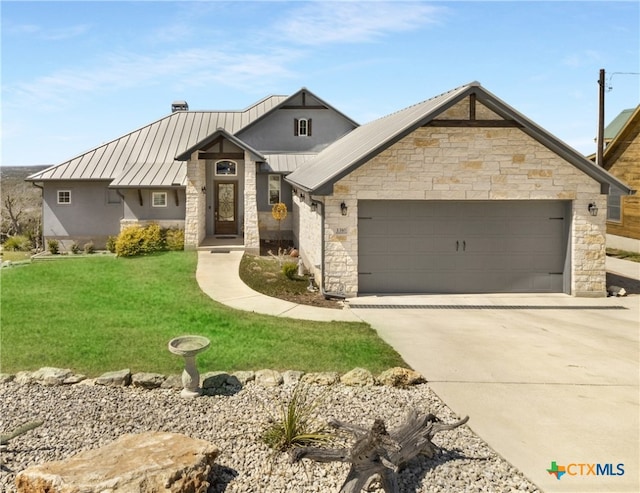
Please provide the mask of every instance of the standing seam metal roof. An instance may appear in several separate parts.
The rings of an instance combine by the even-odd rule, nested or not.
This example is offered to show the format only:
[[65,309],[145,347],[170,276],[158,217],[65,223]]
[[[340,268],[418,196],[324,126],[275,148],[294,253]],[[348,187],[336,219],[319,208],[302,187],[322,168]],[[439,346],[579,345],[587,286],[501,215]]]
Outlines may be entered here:
[[603,193],[608,193],[609,186],[614,186],[628,194],[635,193],[612,175],[603,169],[594,165],[579,153],[543,129],[482,87],[479,82],[473,82],[386,116],[357,128],[318,154],[316,158],[308,161],[304,166],[287,176],[286,180],[294,186],[318,195],[328,195],[333,193],[333,184],[417,128],[427,123],[469,94],[474,93],[479,101],[491,110],[506,119],[511,119],[521,126],[521,130],[601,184]]
[[175,160],[175,157],[221,128],[230,134],[234,134],[279,105],[289,97],[285,96],[270,96],[242,111],[178,111],[150,124],[75,157],[65,162],[29,176],[27,180],[33,181],[50,180],[117,180],[118,186],[174,186],[178,183],[183,187],[186,183],[185,163]]

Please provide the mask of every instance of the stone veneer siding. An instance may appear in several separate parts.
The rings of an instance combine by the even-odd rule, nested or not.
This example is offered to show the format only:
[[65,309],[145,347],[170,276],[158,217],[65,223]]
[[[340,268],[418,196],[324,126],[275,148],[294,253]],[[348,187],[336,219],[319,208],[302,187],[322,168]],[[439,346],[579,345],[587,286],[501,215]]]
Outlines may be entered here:
[[197,150],[187,162],[186,208],[185,215],[185,249],[195,249],[204,239],[206,235],[206,224],[204,216],[204,212],[206,208],[206,195],[202,193],[202,188],[206,183],[204,161],[197,160]]
[[[605,242],[606,198],[600,195],[600,184],[589,177],[517,128],[486,128],[422,127],[393,145],[334,185],[333,195],[326,198],[325,227],[325,286],[328,291],[344,291],[348,297],[358,293],[358,200],[567,200],[572,202],[571,243],[571,294],[575,296],[606,296]],[[595,200],[601,212],[595,217],[589,216],[587,205]],[[348,216],[340,215],[340,204],[343,200],[348,205]]]
[[297,196],[293,196],[293,230],[294,242],[298,248],[300,256],[307,270],[314,275],[315,280],[319,284],[322,278],[321,269],[321,243],[322,245],[321,232],[322,219],[321,215],[323,204],[315,199],[318,203],[316,211],[311,211],[310,204],[302,200]]
[[256,164],[251,158],[249,154],[245,151],[244,184],[244,223],[243,227],[245,251],[252,254],[259,254],[260,248],[260,241],[257,203]]

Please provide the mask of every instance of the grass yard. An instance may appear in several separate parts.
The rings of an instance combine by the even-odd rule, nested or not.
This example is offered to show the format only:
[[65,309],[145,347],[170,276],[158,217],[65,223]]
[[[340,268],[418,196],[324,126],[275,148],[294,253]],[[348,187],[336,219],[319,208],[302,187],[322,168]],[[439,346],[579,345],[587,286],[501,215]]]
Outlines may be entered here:
[[134,372],[180,373],[183,367],[183,359],[168,352],[167,343],[172,338],[186,333],[207,336],[213,342],[207,351],[198,356],[198,366],[201,372],[219,370],[231,371],[267,368],[312,371],[331,370],[345,372],[355,367],[364,367],[375,373],[393,366],[406,366],[400,356],[380,339],[369,325],[358,323],[302,321],[261,315],[234,310],[213,301],[200,291],[195,279],[197,256],[195,252],[169,252],[146,257],[130,258],[98,257],[33,263],[27,266],[5,269],[1,271],[0,354],[1,372],[10,373],[48,366],[68,368],[94,377],[106,371],[129,368]]

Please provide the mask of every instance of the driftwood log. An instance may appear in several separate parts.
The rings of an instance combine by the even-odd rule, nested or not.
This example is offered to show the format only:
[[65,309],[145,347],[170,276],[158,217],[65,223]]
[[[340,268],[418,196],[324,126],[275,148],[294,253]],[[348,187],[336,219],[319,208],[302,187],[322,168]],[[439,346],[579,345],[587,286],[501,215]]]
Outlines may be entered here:
[[335,461],[351,463],[351,468],[339,493],[358,493],[378,477],[385,493],[398,493],[397,474],[401,467],[419,454],[432,458],[439,448],[430,441],[436,434],[442,431],[455,429],[468,421],[468,416],[451,424],[445,424],[432,414],[421,414],[413,409],[401,425],[389,433],[382,419],[376,419],[370,430],[355,425],[334,420],[329,422],[330,426],[351,432],[355,437],[355,441],[351,449],[327,449],[315,447],[306,447],[296,448],[291,451],[292,462],[308,459],[320,462],[330,462]]

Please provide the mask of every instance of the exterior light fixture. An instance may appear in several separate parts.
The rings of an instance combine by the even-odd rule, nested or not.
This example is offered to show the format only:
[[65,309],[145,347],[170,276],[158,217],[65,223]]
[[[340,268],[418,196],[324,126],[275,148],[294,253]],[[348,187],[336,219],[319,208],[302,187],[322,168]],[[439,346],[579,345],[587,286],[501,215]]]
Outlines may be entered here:
[[344,216],[346,216],[348,212],[348,208],[346,204],[343,201],[340,205],[341,213]]
[[206,192],[206,186],[202,186],[201,191],[204,195]]
[[317,211],[317,203],[315,202],[311,202],[310,206],[310,210],[313,212]]
[[588,208],[588,210],[591,216],[597,216],[598,212],[598,208],[594,201],[593,203],[589,203]]
[[305,198],[305,194],[304,193],[300,193],[299,197],[303,202]]

